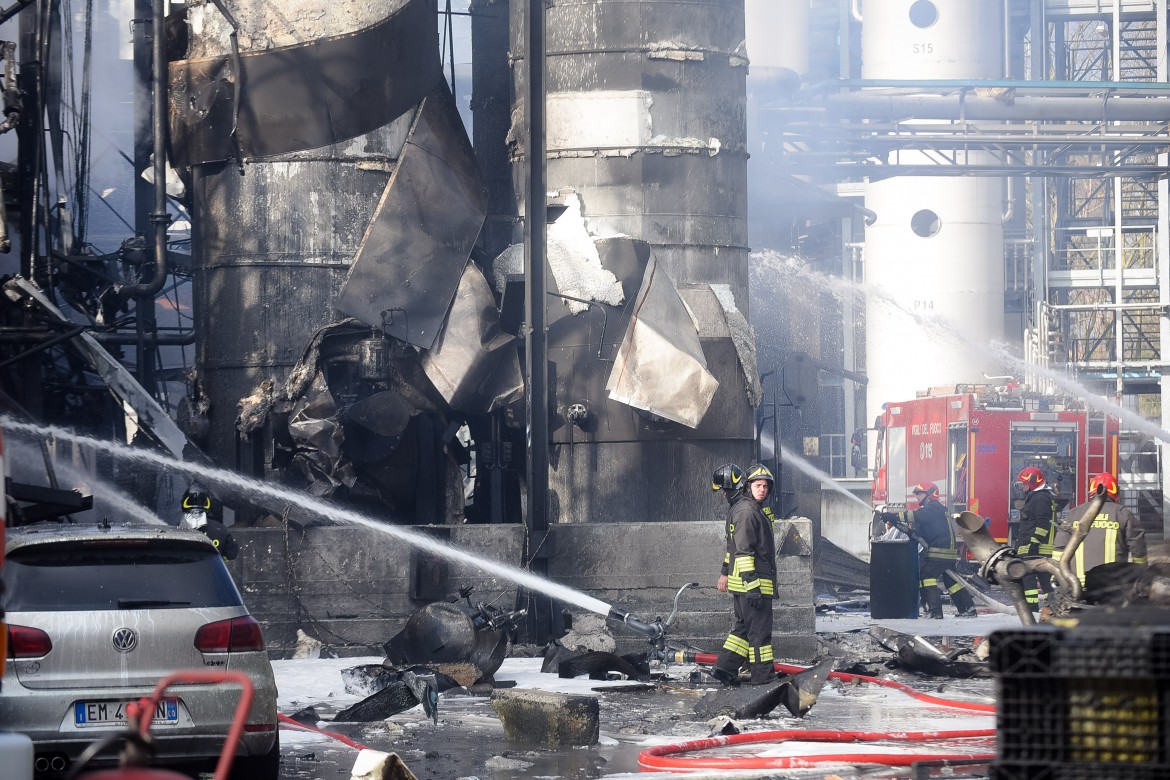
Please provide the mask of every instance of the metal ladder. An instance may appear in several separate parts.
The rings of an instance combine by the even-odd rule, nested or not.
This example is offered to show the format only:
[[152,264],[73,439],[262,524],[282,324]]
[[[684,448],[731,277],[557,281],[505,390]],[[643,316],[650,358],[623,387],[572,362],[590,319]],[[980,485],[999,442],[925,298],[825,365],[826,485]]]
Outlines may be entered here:
[[1086,449],[1086,464],[1087,474],[1083,477],[1086,484],[1090,477],[1108,470],[1108,442],[1106,420],[1106,414],[1089,410],[1086,414],[1086,433],[1085,437]]

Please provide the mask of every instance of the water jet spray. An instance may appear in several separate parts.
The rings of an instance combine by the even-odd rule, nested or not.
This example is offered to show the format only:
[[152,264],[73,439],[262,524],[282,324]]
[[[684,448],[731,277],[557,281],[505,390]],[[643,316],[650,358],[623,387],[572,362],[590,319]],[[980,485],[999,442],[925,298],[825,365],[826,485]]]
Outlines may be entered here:
[[505,563],[484,559],[431,537],[399,526],[390,525],[301,492],[255,480],[233,472],[197,463],[177,461],[167,455],[81,435],[57,426],[42,426],[19,421],[7,416],[0,416],[0,427],[7,431],[30,436],[54,436],[105,452],[116,458],[186,473],[213,484],[231,486],[246,494],[297,503],[302,509],[341,523],[360,525],[389,535],[412,546],[470,566],[486,573],[504,578],[529,589],[600,615],[614,619],[649,638],[657,646],[663,645],[666,630],[677,611],[680,593],[698,583],[687,583],[675,596],[675,610],[665,622],[658,618],[650,623],[589,595]]

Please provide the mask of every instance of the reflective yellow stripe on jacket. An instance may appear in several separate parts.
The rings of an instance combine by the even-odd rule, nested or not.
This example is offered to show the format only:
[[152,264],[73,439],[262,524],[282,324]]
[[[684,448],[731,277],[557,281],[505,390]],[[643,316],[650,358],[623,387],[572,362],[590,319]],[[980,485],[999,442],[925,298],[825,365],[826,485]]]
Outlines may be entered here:
[[728,591],[735,593],[748,593],[756,591],[764,595],[771,596],[775,593],[774,583],[771,579],[757,577],[756,572],[756,566],[755,557],[750,555],[738,555],[734,558],[728,578]]

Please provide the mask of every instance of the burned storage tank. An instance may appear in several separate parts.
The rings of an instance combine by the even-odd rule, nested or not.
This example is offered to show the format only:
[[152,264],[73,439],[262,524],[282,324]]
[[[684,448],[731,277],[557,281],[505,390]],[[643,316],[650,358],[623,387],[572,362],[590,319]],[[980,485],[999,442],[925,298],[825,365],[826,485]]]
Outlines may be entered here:
[[[323,6],[296,0],[276,6],[262,0],[230,4],[192,4],[186,15],[191,38],[186,58],[170,64],[172,159],[190,176],[193,222],[193,301],[198,339],[194,385],[184,412],[185,427],[218,465],[245,473],[282,478],[319,495],[337,496],[408,522],[443,522],[463,511],[462,478],[444,443],[452,408],[427,378],[421,351],[432,348],[455,295],[483,219],[483,200],[470,147],[440,70],[434,3],[427,0],[394,0],[380,5],[346,2]],[[435,270],[431,275],[411,275],[424,263]]]
[[[753,338],[747,320],[746,71],[743,0],[596,2],[555,3],[547,8],[547,183],[556,196],[550,209],[548,306],[552,449],[550,456],[551,520],[563,522],[695,519],[709,498],[708,474],[721,462],[751,460],[754,439],[753,412],[759,389]],[[526,108],[519,96],[510,137],[517,172],[529,163],[522,142]],[[526,3],[511,5],[512,52],[525,53]],[[526,67],[515,57],[513,95],[526,95]],[[495,267],[497,280],[519,264],[505,252]]]

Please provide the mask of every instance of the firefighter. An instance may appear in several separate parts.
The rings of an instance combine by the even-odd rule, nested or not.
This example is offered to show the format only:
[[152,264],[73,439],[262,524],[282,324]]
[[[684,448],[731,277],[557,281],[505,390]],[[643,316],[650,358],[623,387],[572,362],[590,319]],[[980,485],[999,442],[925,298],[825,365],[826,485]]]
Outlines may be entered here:
[[[1016,539],[1019,556],[1038,555],[1052,558],[1054,537],[1057,523],[1057,509],[1056,498],[1041,469],[1032,466],[1023,468],[1017,477],[1017,482],[1025,493]],[[1052,593],[1051,577],[1045,573],[1031,573],[1022,580],[1026,599],[1033,613],[1039,611],[1039,593]]]
[[1073,529],[1099,488],[1103,487],[1106,495],[1106,500],[1093,522],[1088,533],[1075,553],[1075,571],[1083,586],[1086,580],[1086,572],[1102,564],[1130,561],[1142,565],[1147,564],[1147,546],[1143,528],[1138,520],[1128,508],[1118,503],[1119,495],[1118,483],[1112,474],[1107,472],[1094,475],[1089,482],[1089,501],[1069,511],[1069,522],[1061,526],[1056,533],[1054,558],[1060,560],[1064,549],[1071,538]]
[[210,494],[202,485],[192,484],[182,497],[181,508],[183,513],[181,527],[200,531],[210,539],[225,560],[234,560],[238,555],[239,549],[236,541],[223,523],[211,518],[212,502]]
[[757,463],[741,479],[746,488],[734,489],[739,482],[733,473],[722,476],[717,471],[713,483],[714,490],[726,490],[730,507],[726,530],[726,551],[722,572],[717,584],[718,591],[732,593],[735,622],[716,661],[712,675],[726,685],[738,685],[740,670],[746,665],[749,670],[749,684],[758,685],[775,681],[772,641],[773,616],[772,602],[776,594],[776,563],[773,521],[763,512],[763,505],[774,487],[774,478],[769,469]]
[[[958,558],[954,526],[949,520],[937,486],[932,481],[915,485],[913,492],[918,502],[918,509],[900,512],[892,516],[927,547],[920,552],[920,596],[930,618],[939,619],[943,617],[940,586],[949,594],[960,618],[977,616],[973,598],[948,570],[956,566]],[[890,517],[892,513],[883,513],[883,519]]]

